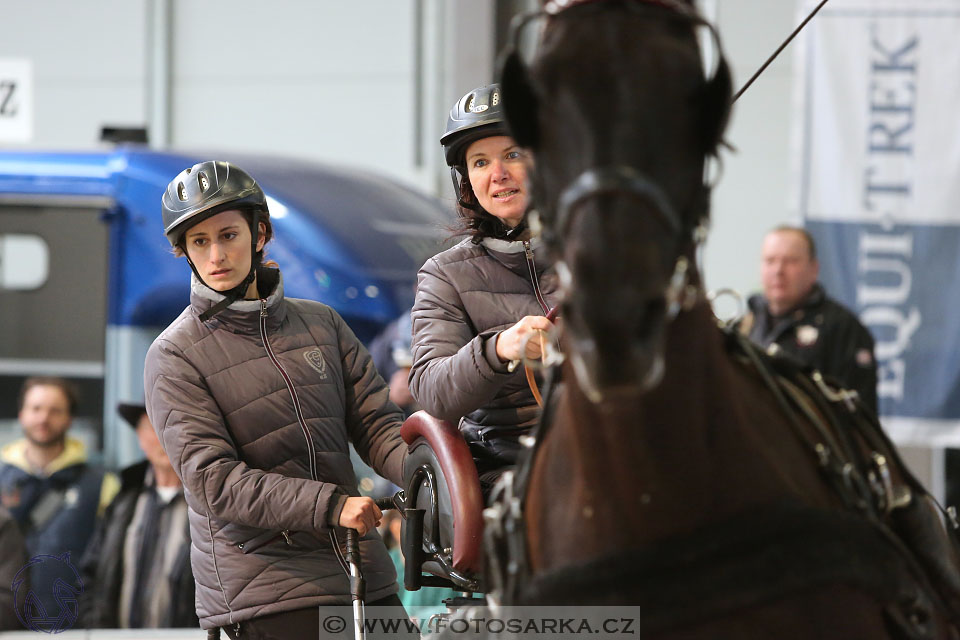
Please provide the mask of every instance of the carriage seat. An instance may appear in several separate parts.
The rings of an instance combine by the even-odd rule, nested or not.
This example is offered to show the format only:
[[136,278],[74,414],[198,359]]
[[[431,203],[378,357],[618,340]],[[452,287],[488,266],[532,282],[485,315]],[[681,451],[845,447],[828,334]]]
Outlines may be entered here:
[[[409,454],[404,466],[406,506],[427,510],[423,520],[422,541],[404,540],[402,544],[408,568],[417,575],[404,576],[408,590],[412,585],[407,578],[429,586],[436,584],[426,580],[419,581],[421,570],[451,582],[455,589],[476,592],[483,561],[482,537],[483,529],[482,511],[484,506],[476,467],[467,445],[456,426],[449,422],[437,419],[424,411],[418,411],[405,420],[400,435],[409,446]],[[411,531],[407,520],[404,527],[403,538]]]

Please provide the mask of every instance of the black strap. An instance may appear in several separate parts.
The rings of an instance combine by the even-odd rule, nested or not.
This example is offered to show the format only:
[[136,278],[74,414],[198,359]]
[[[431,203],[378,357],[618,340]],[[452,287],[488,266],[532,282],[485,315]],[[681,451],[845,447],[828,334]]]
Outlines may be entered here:
[[253,280],[255,276],[255,267],[251,271],[241,284],[225,294],[224,298],[212,307],[200,314],[199,318],[201,322],[205,322],[218,313],[222,311],[239,299],[242,299]]
[[[529,551],[527,546],[525,523],[521,514],[518,518],[508,504],[503,521],[496,527],[486,526],[485,531],[485,546],[488,556],[488,568],[492,570],[488,580],[492,588],[499,593],[503,604],[514,604],[519,597],[519,590],[530,580]],[[533,440],[533,446],[525,447],[520,452],[512,483],[512,493],[519,501],[518,513],[525,514],[529,479],[538,447],[551,424],[556,402],[555,394],[560,385],[562,369],[556,365],[548,368],[544,379],[543,406],[538,419],[529,435]]]
[[790,597],[813,588],[842,583],[864,591],[892,609],[906,609],[910,613],[933,613],[933,605],[912,568],[873,524],[854,514],[783,503],[764,507],[722,523],[708,525],[687,536],[671,538],[644,550],[627,550],[590,562],[537,575],[522,593],[521,603],[588,605],[628,603],[642,608],[641,631],[652,634],[701,622]]

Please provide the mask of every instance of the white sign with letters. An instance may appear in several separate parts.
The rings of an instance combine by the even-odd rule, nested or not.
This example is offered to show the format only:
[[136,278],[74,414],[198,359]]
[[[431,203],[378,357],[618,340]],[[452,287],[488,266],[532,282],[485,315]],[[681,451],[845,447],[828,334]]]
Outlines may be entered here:
[[[830,295],[855,311],[875,340],[874,358],[878,364],[878,404],[885,429],[899,443],[960,447],[960,182],[960,120],[956,116],[960,95],[960,47],[960,0],[831,0],[801,34],[797,44],[796,174],[797,207],[806,227],[817,242],[821,281]],[[801,15],[813,9],[819,0],[803,0]]]
[[10,59],[0,58],[0,144],[31,142],[33,135],[33,71],[31,61],[22,59]]

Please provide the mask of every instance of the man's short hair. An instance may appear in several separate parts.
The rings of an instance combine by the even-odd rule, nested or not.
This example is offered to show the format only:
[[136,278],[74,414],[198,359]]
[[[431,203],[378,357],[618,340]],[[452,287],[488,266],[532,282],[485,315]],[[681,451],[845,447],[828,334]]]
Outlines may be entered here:
[[23,409],[26,395],[31,388],[39,386],[51,386],[59,388],[66,397],[68,404],[68,410],[71,417],[75,415],[78,399],[78,394],[74,385],[69,381],[63,378],[48,376],[37,376],[28,378],[24,382],[20,391],[18,403],[18,412]]
[[769,233],[784,232],[794,232],[802,236],[806,241],[808,248],[809,258],[814,262],[817,258],[817,253],[815,241],[810,233],[805,228],[789,225],[780,225],[771,230]]

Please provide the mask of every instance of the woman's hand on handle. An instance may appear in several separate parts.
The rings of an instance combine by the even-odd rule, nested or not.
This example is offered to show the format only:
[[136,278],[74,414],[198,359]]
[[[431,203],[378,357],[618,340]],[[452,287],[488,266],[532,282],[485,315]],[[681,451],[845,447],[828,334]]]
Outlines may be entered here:
[[545,339],[545,332],[550,331],[554,326],[552,322],[543,316],[526,316],[517,323],[497,336],[496,349],[497,356],[504,362],[524,359],[524,354],[527,359],[541,359],[541,341]]
[[341,511],[338,523],[341,527],[356,529],[361,537],[380,524],[382,513],[373,499],[366,497],[348,497]]

